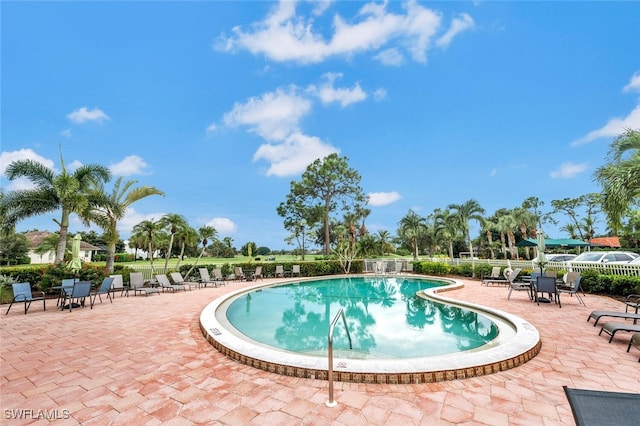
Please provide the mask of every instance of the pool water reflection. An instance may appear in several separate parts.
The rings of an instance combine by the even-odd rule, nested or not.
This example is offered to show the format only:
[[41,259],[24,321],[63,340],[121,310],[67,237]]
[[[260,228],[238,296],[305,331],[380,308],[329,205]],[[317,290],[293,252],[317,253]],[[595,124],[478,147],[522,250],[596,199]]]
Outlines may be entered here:
[[[326,354],[328,326],[340,307],[344,309],[353,343],[353,351],[345,350],[339,352],[343,358],[394,359],[414,358],[448,354],[477,349],[494,340],[500,333],[500,329],[492,319],[482,313],[416,296],[416,292],[430,288],[444,286],[442,282],[406,277],[365,277],[334,278],[259,288],[241,295],[227,306],[226,316],[231,325],[244,335],[257,342],[284,350],[307,354]],[[341,325],[334,329],[334,349],[349,348],[346,333]]]

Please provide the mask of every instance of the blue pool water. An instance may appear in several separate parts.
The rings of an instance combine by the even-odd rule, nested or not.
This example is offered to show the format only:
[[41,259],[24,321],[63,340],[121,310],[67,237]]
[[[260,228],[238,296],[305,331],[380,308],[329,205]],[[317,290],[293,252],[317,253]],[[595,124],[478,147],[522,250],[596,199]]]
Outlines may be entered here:
[[259,343],[293,352],[316,355],[327,352],[327,336],[330,323],[340,308],[344,309],[354,349],[348,350],[348,339],[341,321],[337,323],[334,332],[334,350],[340,350],[341,356],[359,358],[391,358],[396,359],[426,357],[467,351],[482,347],[499,336],[499,327],[488,317],[478,312],[422,298],[416,295],[417,291],[445,284],[441,282],[405,277],[368,277],[364,276],[313,280],[260,288],[240,295],[226,309],[226,319],[242,334]]

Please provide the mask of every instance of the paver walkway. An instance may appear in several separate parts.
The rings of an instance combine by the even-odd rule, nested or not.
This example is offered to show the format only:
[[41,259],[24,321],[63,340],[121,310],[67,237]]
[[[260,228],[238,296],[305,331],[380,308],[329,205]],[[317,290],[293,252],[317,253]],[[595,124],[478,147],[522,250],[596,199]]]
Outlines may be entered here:
[[523,366],[496,374],[463,380],[417,385],[391,385],[335,383],[336,408],[327,408],[328,386],[326,381],[285,377],[245,366],[224,357],[205,341],[198,327],[199,313],[207,303],[220,295],[246,285],[233,283],[226,287],[201,289],[173,294],[116,298],[114,303],[98,303],[95,307],[62,312],[55,309],[54,301],[45,312],[35,303],[26,317],[16,305],[7,317],[1,312],[0,392],[3,424],[118,425],[381,425],[429,425],[464,424],[487,425],[575,425],[563,387],[640,393],[640,353],[634,349],[627,353],[628,333],[618,333],[612,343],[586,320],[592,310],[624,310],[623,304],[607,297],[586,295],[584,308],[574,298],[564,297],[562,307],[531,304],[523,292],[515,293],[508,302],[506,288],[481,286],[478,281],[464,280],[465,288],[446,293],[448,297],[471,301],[513,313],[524,318],[539,329],[543,347],[537,357]]

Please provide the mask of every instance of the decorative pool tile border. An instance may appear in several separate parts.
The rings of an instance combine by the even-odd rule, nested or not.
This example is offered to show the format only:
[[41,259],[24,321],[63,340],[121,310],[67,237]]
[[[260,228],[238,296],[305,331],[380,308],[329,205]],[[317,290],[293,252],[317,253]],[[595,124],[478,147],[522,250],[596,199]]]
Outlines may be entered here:
[[[508,370],[520,366],[534,358],[539,353],[541,346],[540,335],[534,327],[526,321],[509,313],[467,302],[457,301],[446,296],[450,291],[464,286],[461,281],[437,278],[446,282],[446,286],[433,288],[417,293],[418,296],[433,299],[441,302],[479,310],[499,320],[510,324],[515,330],[515,335],[497,346],[461,357],[444,357],[439,360],[426,358],[424,363],[412,361],[407,364],[397,360],[377,360],[371,363],[355,361],[347,368],[344,362],[338,362],[334,368],[334,379],[342,382],[393,384],[431,383],[477,377]],[[224,315],[216,315],[219,309],[224,310],[225,305],[241,294],[266,285],[257,285],[238,290],[218,298],[205,307],[200,316],[200,328],[207,341],[217,350],[229,358],[246,365],[269,372],[292,377],[327,380],[328,375],[327,358],[302,357],[262,345],[256,344],[229,330],[229,325]]]
[[[457,380],[482,376],[508,370],[520,366],[534,358],[539,353],[541,346],[541,340],[536,345],[524,353],[505,360],[477,366],[438,371],[403,373],[371,373],[343,372],[334,370],[334,379],[338,381],[347,382],[373,384],[418,384]],[[246,365],[269,372],[292,377],[312,379],[327,380],[328,371],[283,365],[254,358],[239,353],[222,345],[210,335],[201,323],[200,328],[203,335],[212,346],[227,357]]]

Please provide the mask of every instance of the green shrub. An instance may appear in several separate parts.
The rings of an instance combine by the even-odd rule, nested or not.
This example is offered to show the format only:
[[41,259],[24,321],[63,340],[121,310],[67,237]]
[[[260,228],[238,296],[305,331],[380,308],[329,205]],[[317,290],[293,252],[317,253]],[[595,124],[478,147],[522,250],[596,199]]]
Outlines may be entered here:
[[116,253],[115,255],[114,262],[132,262],[136,259],[134,259],[134,254],[128,253]]
[[481,277],[485,276],[489,276],[491,274],[493,266],[487,263],[483,263],[481,264],[477,264],[475,268],[476,276]]
[[608,275],[600,274],[596,271],[591,269],[581,272],[581,286],[585,292],[611,295],[626,296],[630,294],[640,294],[640,277],[617,275]]
[[451,272],[452,268],[449,264],[442,262],[420,261],[422,262],[414,262],[414,272],[421,274],[430,275],[435,275],[442,276],[447,275]]
[[18,282],[12,277],[8,275],[0,275],[0,303],[9,303],[13,299],[13,295],[12,284]]
[[472,265],[469,263],[463,263],[465,264],[456,265],[451,268],[451,273],[455,275],[461,275],[459,276],[469,277],[473,276],[473,272]]

